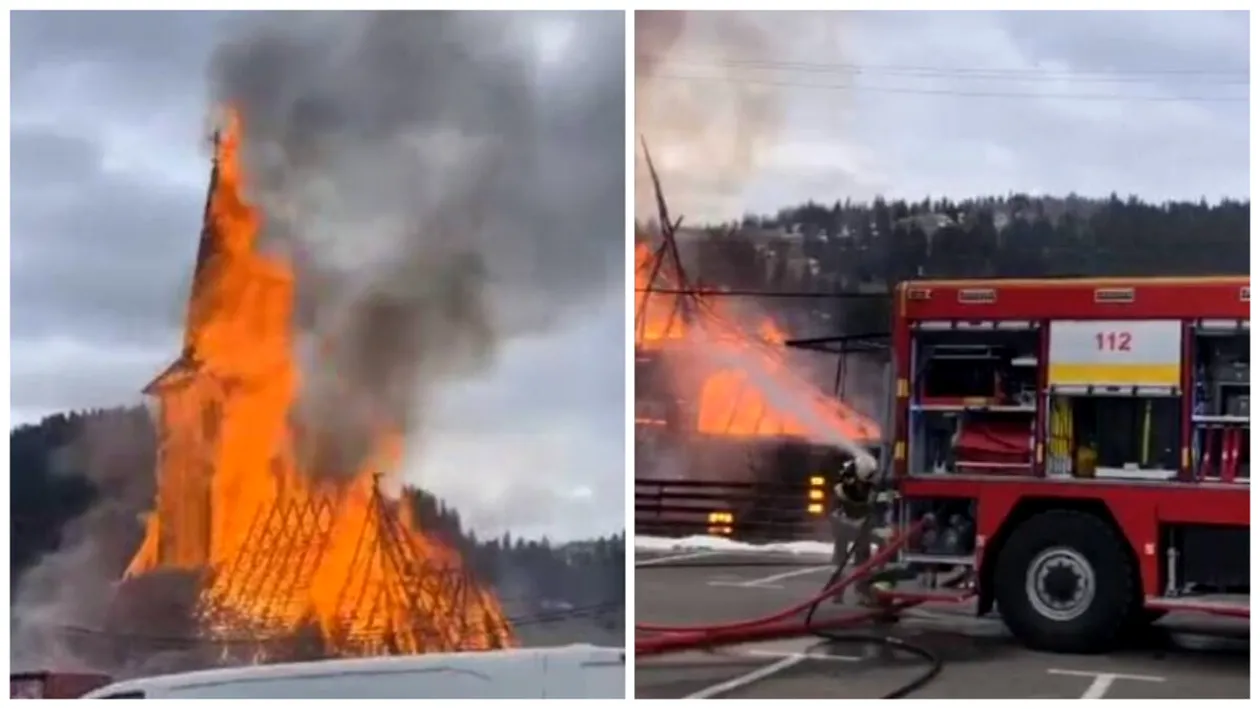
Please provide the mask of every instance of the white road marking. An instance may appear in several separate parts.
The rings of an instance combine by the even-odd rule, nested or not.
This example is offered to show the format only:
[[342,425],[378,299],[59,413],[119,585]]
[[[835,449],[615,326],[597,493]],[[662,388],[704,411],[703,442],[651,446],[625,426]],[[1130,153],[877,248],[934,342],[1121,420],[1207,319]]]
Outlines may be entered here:
[[799,653],[786,653],[769,650],[746,650],[742,654],[754,656],[767,657],[780,657],[802,655],[808,659],[829,661],[852,662],[862,661],[865,658],[847,655],[823,654],[815,654],[811,652]]
[[804,654],[793,654],[785,657],[775,662],[724,682],[707,687],[684,697],[684,699],[707,699],[717,697],[748,685],[753,684],[797,665],[810,658]]
[[691,664],[701,660],[715,660],[722,663],[768,657],[779,658],[799,654],[806,654],[820,645],[816,638],[789,638],[783,640],[746,643],[731,646],[689,651],[646,658],[635,661],[642,666],[652,665]]
[[718,551],[707,550],[662,557],[655,557],[636,562],[636,566],[649,566],[663,564],[671,562],[704,558],[718,555],[722,553]]
[[940,611],[924,608],[910,608],[903,612],[901,617],[905,621],[912,621],[928,625],[942,625],[990,630],[998,630],[1006,628],[999,618],[985,616],[977,616],[963,612]]
[[1069,676],[1092,677],[1094,679],[1080,698],[1085,699],[1103,699],[1113,683],[1118,679],[1161,683],[1165,681],[1164,677],[1156,676],[1093,672],[1074,670],[1068,670],[1051,668],[1045,671],[1050,674]]
[[785,586],[773,584],[761,584],[753,586],[743,581],[720,580],[707,581],[707,585],[711,587],[742,588],[772,589],[783,590]]
[[777,661],[726,681],[707,687],[685,697],[683,699],[706,699],[718,697],[746,686],[756,683],[808,660],[851,662],[861,661],[862,658],[844,655],[816,654],[812,651],[821,644],[815,643],[801,652],[785,652],[772,649],[774,644],[762,645],[762,649],[751,648],[739,650],[738,655],[758,657],[779,658]]
[[774,585],[776,582],[796,577],[828,570],[834,567],[827,565],[799,569],[736,583],[729,584],[737,587],[752,588],[764,587],[769,588],[781,588],[783,587]]
[[761,641],[731,646],[727,650],[739,655],[745,655],[751,652],[762,656],[771,655],[778,657],[806,653],[819,647],[819,639],[810,637],[794,637],[778,640]]

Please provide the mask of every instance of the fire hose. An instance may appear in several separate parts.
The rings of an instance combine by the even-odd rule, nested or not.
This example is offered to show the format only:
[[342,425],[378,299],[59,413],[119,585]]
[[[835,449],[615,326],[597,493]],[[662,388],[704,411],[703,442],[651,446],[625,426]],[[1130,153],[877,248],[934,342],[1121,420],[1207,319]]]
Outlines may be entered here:
[[[841,575],[861,543],[867,543],[870,526],[869,518],[820,592],[808,599],[762,617],[719,624],[687,626],[670,626],[641,623],[635,625],[636,633],[655,633],[636,641],[636,657],[645,657],[752,642],[814,635],[830,642],[856,642],[880,645],[915,655],[927,661],[927,669],[911,681],[886,694],[883,698],[902,698],[921,688],[937,676],[942,668],[942,660],[930,650],[887,634],[836,632],[868,623],[893,622],[900,612],[924,602],[927,598],[896,598],[884,595],[879,606],[834,618],[814,619],[815,612],[824,602],[838,597],[849,587],[871,577],[920,531],[924,523],[919,522],[887,542],[883,548],[846,575]],[[796,619],[803,611],[805,618]]]

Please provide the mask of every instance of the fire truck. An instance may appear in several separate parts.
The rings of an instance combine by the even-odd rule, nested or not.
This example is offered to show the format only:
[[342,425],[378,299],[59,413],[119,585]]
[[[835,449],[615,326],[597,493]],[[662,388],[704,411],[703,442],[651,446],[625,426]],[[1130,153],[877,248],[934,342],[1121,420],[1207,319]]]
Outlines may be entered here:
[[973,570],[981,614],[996,609],[1013,634],[1032,648],[1066,652],[1097,651],[1173,610],[1249,617],[1249,279],[1245,277],[985,280],[906,282],[895,289],[892,347],[891,429],[883,444],[898,496],[897,524],[930,523],[901,559],[920,568],[964,567]]

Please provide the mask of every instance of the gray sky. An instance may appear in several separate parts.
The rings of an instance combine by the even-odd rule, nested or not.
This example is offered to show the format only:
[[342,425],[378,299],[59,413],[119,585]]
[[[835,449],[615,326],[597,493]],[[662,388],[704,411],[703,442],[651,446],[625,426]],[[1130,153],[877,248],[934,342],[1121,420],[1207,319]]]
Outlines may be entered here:
[[[660,161],[674,208],[691,218],[722,217],[814,199],[988,195],[1013,191],[1139,194],[1150,199],[1248,196],[1248,109],[1246,101],[1142,100],[1150,98],[1246,98],[1249,32],[1244,13],[901,13],[746,15],[737,22],[760,40],[714,54],[687,37],[672,49],[675,62],[658,70],[649,102],[669,108],[639,121]],[[206,60],[229,17],[207,14],[14,14],[12,28],[12,419],[22,423],[56,411],[136,402],[138,389],[176,353],[205,186]],[[554,340],[513,342],[486,380],[444,394],[438,429],[408,467],[408,474],[452,495],[487,530],[500,522],[559,535],[618,527],[623,486],[621,306],[619,283]],[[718,114],[733,92],[774,107],[751,135],[735,140]],[[566,21],[552,17],[549,67],[567,52],[618,50],[607,40],[565,43]],[[723,62],[742,65],[733,81],[681,81],[675,78],[724,76]],[[465,474],[472,467],[501,469],[496,486]],[[734,176],[717,189],[705,179],[718,174]],[[684,132],[661,125],[689,115]],[[509,442],[518,455],[496,455]]]
[[[735,47],[708,37],[719,17],[697,17],[671,49],[650,88],[659,110],[644,122],[643,92],[638,93],[636,131],[646,134],[676,210],[692,217],[728,217],[748,210],[769,211],[810,198],[826,203],[847,197],[867,199],[876,193],[918,199],[929,195],[959,198],[1013,192],[1098,195],[1135,193],[1150,199],[1249,196],[1248,88],[1249,30],[1246,12],[809,13],[743,13],[734,21],[744,35]],[[718,116],[738,98],[754,108],[768,101],[775,109],[738,134]],[[741,164],[731,164],[741,152],[730,147],[751,143],[751,157]],[[714,185],[706,176],[738,174],[728,185]],[[691,139],[700,124],[711,138],[702,145]],[[1193,101],[1204,97],[1229,97],[1235,101]],[[675,77],[708,77],[699,81],[680,81]]]
[[[211,13],[17,13],[12,20],[12,420],[31,423],[50,412],[138,403],[140,388],[177,355],[209,168],[204,138],[209,124],[207,65],[213,47],[242,18]],[[614,277],[550,336],[507,342],[490,374],[442,393],[422,448],[410,450],[405,475],[452,501],[478,530],[564,539],[622,529],[624,420],[623,282]],[[581,91],[603,105],[624,95],[619,56],[623,56],[620,14],[553,16],[539,18],[542,84],[559,105]],[[621,254],[624,220],[617,211],[607,225],[608,252]],[[623,168],[620,123],[603,132],[618,135],[599,156],[615,156],[610,175]],[[579,67],[571,78],[563,67]]]

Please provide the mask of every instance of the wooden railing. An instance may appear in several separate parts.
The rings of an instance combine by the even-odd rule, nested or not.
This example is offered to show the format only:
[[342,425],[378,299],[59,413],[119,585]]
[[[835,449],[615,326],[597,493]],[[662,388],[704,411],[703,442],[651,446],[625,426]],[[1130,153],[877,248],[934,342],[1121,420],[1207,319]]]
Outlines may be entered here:
[[679,537],[693,535],[721,536],[749,542],[826,539],[828,534],[825,513],[828,509],[830,490],[823,477],[816,477],[792,483],[730,482],[636,478],[635,483],[635,531],[637,535]]

